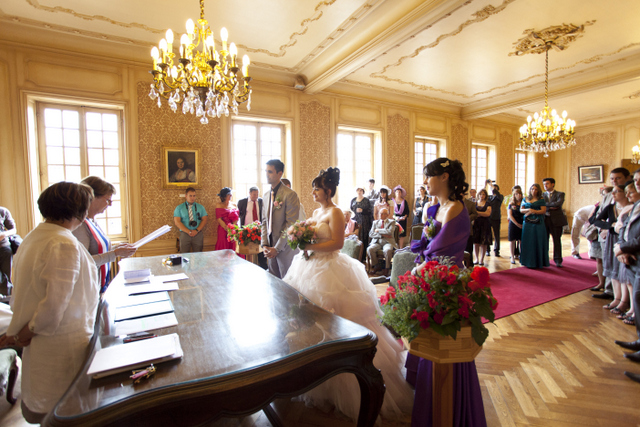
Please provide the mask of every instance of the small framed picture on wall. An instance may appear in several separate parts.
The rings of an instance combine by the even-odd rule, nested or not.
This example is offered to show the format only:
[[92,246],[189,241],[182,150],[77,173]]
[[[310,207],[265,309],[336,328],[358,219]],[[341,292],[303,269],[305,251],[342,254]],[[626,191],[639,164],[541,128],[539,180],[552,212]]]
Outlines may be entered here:
[[201,161],[199,149],[168,147],[163,147],[163,187],[168,189],[175,188],[184,188],[189,187],[200,188]]
[[602,183],[604,182],[603,165],[594,165],[592,166],[584,166],[578,167],[579,179],[579,184],[585,184]]

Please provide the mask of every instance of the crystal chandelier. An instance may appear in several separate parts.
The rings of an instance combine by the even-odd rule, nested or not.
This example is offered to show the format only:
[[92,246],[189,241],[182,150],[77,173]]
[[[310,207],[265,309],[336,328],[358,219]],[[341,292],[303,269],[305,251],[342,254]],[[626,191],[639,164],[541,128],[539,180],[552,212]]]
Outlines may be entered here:
[[548,157],[548,152],[564,149],[568,147],[576,144],[574,135],[575,121],[567,118],[567,112],[563,111],[562,116],[558,115],[555,109],[549,111],[548,102],[548,53],[554,41],[545,41],[546,64],[545,75],[545,108],[539,113],[536,112],[532,119],[531,115],[527,117],[527,123],[522,125],[520,129],[520,144],[518,149],[531,152],[544,153],[544,157]]
[[182,114],[195,114],[203,124],[208,124],[208,117],[229,116],[230,111],[237,116],[239,104],[247,102],[247,109],[250,110],[251,89],[248,68],[250,61],[246,54],[243,58],[242,78],[238,75],[237,56],[237,48],[232,42],[227,50],[228,33],[225,27],[221,29],[222,48],[218,53],[216,49],[212,31],[204,17],[204,0],[200,0],[200,16],[197,27],[190,18],[186,23],[186,33],[180,37],[179,58],[173,51],[174,34],[171,29],[167,30],[166,37],[160,41],[159,46],[152,48],[153,68],[150,72],[153,76],[154,81],[151,85],[150,98],[157,101],[157,105],[161,108],[161,98],[165,98],[173,112],[177,112],[178,104],[182,104]]
[[640,162],[640,142],[639,140],[638,144],[632,147],[632,157],[631,162],[634,164],[639,164]]

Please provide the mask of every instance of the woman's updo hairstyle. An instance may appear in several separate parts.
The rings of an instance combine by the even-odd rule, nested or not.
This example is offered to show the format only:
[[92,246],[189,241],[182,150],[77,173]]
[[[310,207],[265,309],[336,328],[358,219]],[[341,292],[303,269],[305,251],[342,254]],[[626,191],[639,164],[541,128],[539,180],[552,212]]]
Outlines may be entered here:
[[460,161],[456,160],[451,160],[447,158],[438,158],[425,166],[423,172],[426,177],[432,177],[439,176],[445,173],[449,174],[448,186],[451,193],[448,199],[462,201],[470,186],[466,182],[466,176]]
[[328,195],[329,199],[335,195],[340,179],[340,169],[331,167],[325,170],[321,170],[317,177],[312,181],[312,186],[318,188],[322,188],[325,192],[330,191]]
[[231,194],[232,193],[232,189],[228,187],[225,187],[220,190],[220,193],[216,194],[220,197],[221,202],[226,202],[227,196]]

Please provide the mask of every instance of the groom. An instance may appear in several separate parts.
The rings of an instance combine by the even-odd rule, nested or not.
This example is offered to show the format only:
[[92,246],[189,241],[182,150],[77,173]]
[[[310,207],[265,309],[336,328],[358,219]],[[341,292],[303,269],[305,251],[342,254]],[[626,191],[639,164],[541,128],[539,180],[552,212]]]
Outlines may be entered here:
[[283,278],[287,272],[294,256],[299,250],[292,250],[287,244],[286,237],[282,237],[282,232],[299,219],[300,204],[298,196],[293,190],[282,184],[281,180],[285,165],[279,159],[271,159],[266,164],[266,175],[267,181],[271,186],[271,190],[265,193],[263,197],[264,202],[263,206],[262,243],[264,253],[268,260],[269,272],[279,278]]

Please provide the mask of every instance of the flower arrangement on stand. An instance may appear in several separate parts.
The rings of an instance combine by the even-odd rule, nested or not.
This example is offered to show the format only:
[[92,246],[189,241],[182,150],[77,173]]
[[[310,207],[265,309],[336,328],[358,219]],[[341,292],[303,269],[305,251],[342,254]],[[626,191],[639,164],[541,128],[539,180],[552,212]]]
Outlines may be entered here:
[[398,278],[398,287],[389,287],[384,295],[380,297],[381,307],[383,314],[381,318],[383,323],[389,326],[400,335],[410,341],[417,337],[422,330],[431,330],[444,337],[448,336],[454,339],[463,326],[470,326],[473,339],[480,347],[488,336],[489,332],[482,322],[482,317],[492,322],[495,318],[494,311],[498,304],[491,291],[489,281],[489,272],[487,268],[477,266],[472,269],[459,269],[449,258],[443,257],[429,262],[413,274],[409,272]]
[[[259,247],[261,240],[261,222],[254,222],[243,226],[239,226],[233,223],[229,228],[227,234],[227,239],[230,243],[233,241],[237,243],[239,253],[242,252],[242,253],[246,252],[250,254],[259,252]],[[247,247],[243,250],[242,246]]]
[[309,254],[304,250],[307,244],[312,244],[317,242],[317,238],[315,226],[304,221],[297,221],[284,231],[283,232],[283,236],[287,238],[287,244],[293,249],[299,248],[304,251],[303,255],[306,261],[314,254]]

